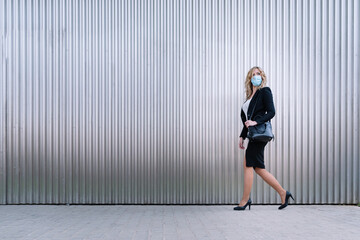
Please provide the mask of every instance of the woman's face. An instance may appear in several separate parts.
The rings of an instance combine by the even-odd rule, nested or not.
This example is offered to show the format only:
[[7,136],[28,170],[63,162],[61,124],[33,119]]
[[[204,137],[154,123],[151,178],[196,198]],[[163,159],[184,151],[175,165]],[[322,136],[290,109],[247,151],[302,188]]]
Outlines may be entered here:
[[261,74],[259,69],[255,68],[252,72],[252,77],[256,75],[260,75]]

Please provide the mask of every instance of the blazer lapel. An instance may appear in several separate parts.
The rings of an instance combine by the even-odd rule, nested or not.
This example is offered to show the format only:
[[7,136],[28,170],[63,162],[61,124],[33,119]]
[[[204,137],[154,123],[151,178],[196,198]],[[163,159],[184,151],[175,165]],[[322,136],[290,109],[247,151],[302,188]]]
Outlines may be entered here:
[[250,102],[247,115],[248,115],[247,118],[249,119],[254,109],[253,108],[255,107],[256,99],[257,99],[259,94],[260,94],[260,89],[258,89],[255,93],[253,97]]

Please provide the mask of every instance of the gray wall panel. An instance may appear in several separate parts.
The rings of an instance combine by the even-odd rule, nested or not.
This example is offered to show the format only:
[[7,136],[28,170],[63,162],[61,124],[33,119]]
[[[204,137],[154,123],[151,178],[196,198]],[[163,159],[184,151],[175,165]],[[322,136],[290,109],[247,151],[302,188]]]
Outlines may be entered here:
[[[359,0],[306,1],[266,0],[249,1],[161,0],[22,1],[0,0],[0,42],[1,46],[0,85],[0,204],[35,203],[84,203],[185,204],[208,203],[222,204],[239,202],[243,189],[243,162],[245,151],[238,149],[238,137],[242,128],[240,109],[245,99],[244,82],[248,69],[255,65],[262,66],[268,77],[268,84],[273,91],[276,115],[272,122],[276,138],[265,149],[265,163],[267,168],[295,197],[297,203],[358,203],[360,198],[359,129],[359,71],[360,67],[359,54]],[[255,177],[251,198],[257,203],[280,203],[279,196],[259,177]]]

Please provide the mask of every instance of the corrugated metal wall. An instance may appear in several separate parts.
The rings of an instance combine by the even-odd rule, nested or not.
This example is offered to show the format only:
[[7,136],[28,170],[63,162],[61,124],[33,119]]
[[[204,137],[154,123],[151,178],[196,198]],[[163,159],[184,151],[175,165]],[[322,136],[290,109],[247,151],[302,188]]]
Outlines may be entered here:
[[[360,197],[359,132],[359,43],[359,0],[308,1],[221,1],[187,0],[61,1],[22,1],[0,0],[1,65],[0,70],[1,81],[0,154],[0,203],[156,203],[161,204],[236,203],[240,200],[243,189],[243,150],[238,149],[238,137],[241,130],[240,109],[245,97],[243,85],[247,70],[254,65],[262,66],[268,77],[268,85],[272,88],[277,113],[272,122],[276,139],[267,146],[265,153],[265,163],[268,170],[275,175],[282,185],[293,193],[297,203],[357,203]],[[280,199],[269,186],[258,177],[254,181],[252,198],[255,203],[280,203]]]

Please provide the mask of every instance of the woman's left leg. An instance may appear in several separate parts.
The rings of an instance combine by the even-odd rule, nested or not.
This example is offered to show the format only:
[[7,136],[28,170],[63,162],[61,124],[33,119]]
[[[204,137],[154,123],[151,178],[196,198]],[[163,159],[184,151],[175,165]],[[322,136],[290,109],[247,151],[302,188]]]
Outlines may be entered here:
[[281,198],[282,205],[283,204],[285,203],[286,191],[279,183],[275,177],[265,169],[259,168],[256,167],[255,170],[256,173],[261,176],[264,181],[266,182],[278,192]]
[[240,201],[239,206],[243,206],[246,204],[250,197],[250,194],[253,182],[253,167],[247,167],[246,164],[246,158],[245,156],[243,164],[244,168],[244,188],[242,200]]

